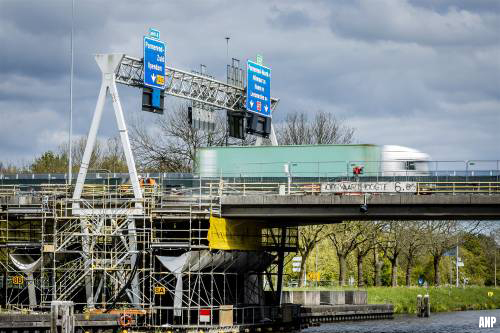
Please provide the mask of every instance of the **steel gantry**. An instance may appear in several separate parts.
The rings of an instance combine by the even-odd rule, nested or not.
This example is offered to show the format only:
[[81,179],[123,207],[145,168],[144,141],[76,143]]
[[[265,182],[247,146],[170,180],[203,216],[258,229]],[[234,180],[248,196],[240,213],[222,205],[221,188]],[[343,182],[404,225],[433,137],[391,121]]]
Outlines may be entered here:
[[[210,77],[166,66],[166,76],[165,80],[166,84],[164,92],[170,95],[186,99],[208,105],[216,108],[225,109],[230,111],[239,112],[245,111],[246,91],[245,87],[240,87],[228,84]],[[116,82],[126,85],[141,88],[144,86],[143,81],[143,63],[142,59],[124,55],[116,73]],[[274,111],[280,99],[271,98],[271,109]]]
[[[139,291],[138,286],[140,275],[135,269],[138,256],[137,249],[137,235],[147,234],[144,220],[147,214],[147,208],[144,204],[142,190],[140,186],[134,158],[116,83],[140,88],[144,87],[144,67],[142,59],[135,58],[118,53],[112,54],[97,54],[95,59],[101,71],[101,86],[71,202],[71,214],[79,221],[75,224],[79,229],[78,242],[81,246],[79,253],[77,269],[71,266],[71,271],[79,274],[62,275],[71,277],[69,282],[60,283],[61,289],[67,289],[60,296],[66,296],[83,281],[88,308],[93,309],[99,296],[105,297],[101,287],[95,287],[96,278],[103,281],[112,279],[130,294],[131,304],[139,309],[144,307],[144,294]],[[131,182],[134,198],[114,206],[116,199],[94,205],[88,205],[83,189],[92,153],[94,148],[107,96],[111,97],[112,103]],[[165,93],[174,96],[182,98],[216,109],[224,109],[230,112],[245,112],[246,92],[244,87],[224,83],[207,76],[166,67]],[[111,258],[106,251],[95,251],[100,247],[99,241],[102,237],[102,225],[113,229],[112,234],[119,235],[123,242],[120,246],[123,251],[118,258]],[[122,235],[122,229],[116,227],[117,216],[124,221],[123,225],[128,227],[128,232]],[[129,283],[123,284],[124,278],[118,272],[130,271]],[[273,128],[271,127],[270,141],[276,146],[277,142]],[[57,295],[57,282],[52,288],[53,300]],[[272,98],[271,109],[276,108],[278,100]],[[106,274],[95,271],[106,263],[103,269]],[[112,274],[108,273],[110,264],[114,265]],[[54,255],[54,268],[58,256]],[[51,276],[57,276],[55,268]],[[73,281],[76,275],[79,280]],[[130,283],[129,289],[124,287]],[[124,209],[123,204],[129,205]],[[93,225],[90,221],[97,221]],[[261,140],[256,140],[259,145]]]
[[[102,79],[101,88],[88,137],[86,146],[75,188],[73,199],[79,201],[97,134],[104,106],[104,101],[107,95],[111,96],[128,168],[136,199],[141,199],[135,163],[132,152],[124,117],[116,84],[118,83],[134,87],[143,88],[144,63],[142,59],[136,58],[122,54],[117,53],[113,54],[99,54],[94,57],[102,72]],[[166,66],[165,93],[174,96],[182,98],[215,108],[227,110],[233,112],[245,112],[246,88],[222,82],[208,76],[192,73]],[[270,138],[272,145],[278,145],[273,125],[271,131]],[[271,109],[274,111],[280,99],[271,98]],[[259,137],[256,144],[260,145],[263,139]],[[79,204],[75,202],[75,209]]]

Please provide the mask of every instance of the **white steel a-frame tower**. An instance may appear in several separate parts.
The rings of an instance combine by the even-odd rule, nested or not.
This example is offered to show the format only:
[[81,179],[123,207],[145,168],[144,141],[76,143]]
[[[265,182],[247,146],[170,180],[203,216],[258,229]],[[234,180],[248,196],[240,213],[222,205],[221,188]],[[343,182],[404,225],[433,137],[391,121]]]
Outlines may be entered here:
[[74,208],[79,208],[78,201],[81,197],[83,187],[89,166],[91,156],[94,148],[106,98],[109,94],[111,97],[118,128],[129,173],[135,199],[142,199],[142,195],[140,187],[134,158],[132,152],[129,137],[117,88],[116,83],[115,75],[125,54],[114,54],[96,54],[95,59],[102,73],[102,80],[99,94],[92,121],[88,136],[84,153],[73,194]]

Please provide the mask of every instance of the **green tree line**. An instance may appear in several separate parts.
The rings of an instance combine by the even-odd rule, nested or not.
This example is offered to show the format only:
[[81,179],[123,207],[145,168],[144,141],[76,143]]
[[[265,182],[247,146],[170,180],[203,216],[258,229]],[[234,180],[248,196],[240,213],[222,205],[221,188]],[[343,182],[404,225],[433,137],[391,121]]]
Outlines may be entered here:
[[[459,284],[495,285],[495,260],[499,254],[495,237],[487,232],[491,227],[491,223],[472,221],[348,221],[339,224],[307,226],[300,227],[298,256],[302,258],[300,272],[294,272],[291,258],[296,254],[291,254],[286,269],[288,280],[298,280],[299,286],[303,286],[306,281],[313,282],[308,272],[319,272],[321,280],[334,285],[347,286],[349,280],[354,280],[358,287],[373,286],[415,286],[420,276],[430,285],[456,284],[455,260],[454,251],[458,244],[459,256],[464,264],[459,270]],[[497,276],[497,283],[500,283],[500,276]]]

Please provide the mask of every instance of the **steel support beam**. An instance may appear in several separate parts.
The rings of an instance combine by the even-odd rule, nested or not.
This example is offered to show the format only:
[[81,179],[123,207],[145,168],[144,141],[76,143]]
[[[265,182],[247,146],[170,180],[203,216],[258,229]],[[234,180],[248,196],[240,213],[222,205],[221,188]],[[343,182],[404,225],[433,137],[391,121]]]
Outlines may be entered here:
[[[246,95],[246,88],[235,86],[209,77],[166,66],[165,93],[174,96],[194,101],[217,108],[240,112],[245,109]],[[141,88],[143,87],[143,60],[125,55],[120,63],[116,73],[116,82],[125,85]],[[271,98],[271,109],[274,111],[280,99]]]

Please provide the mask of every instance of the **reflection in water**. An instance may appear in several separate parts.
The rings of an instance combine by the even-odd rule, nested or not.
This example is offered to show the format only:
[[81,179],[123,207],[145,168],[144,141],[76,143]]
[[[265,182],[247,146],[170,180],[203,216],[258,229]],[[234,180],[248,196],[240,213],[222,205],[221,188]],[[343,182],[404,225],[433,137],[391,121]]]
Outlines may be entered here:
[[[431,314],[431,318],[419,318],[415,315],[396,315],[394,320],[363,321],[357,322],[347,322],[323,324],[319,327],[312,327],[303,331],[303,333],[311,333],[315,332],[328,333],[417,333],[425,333],[429,332],[436,333],[465,333],[496,332],[500,333],[500,310],[486,310],[484,311],[471,311],[457,312],[439,313]],[[480,316],[496,316],[497,322],[493,328],[479,328],[479,320]]]

